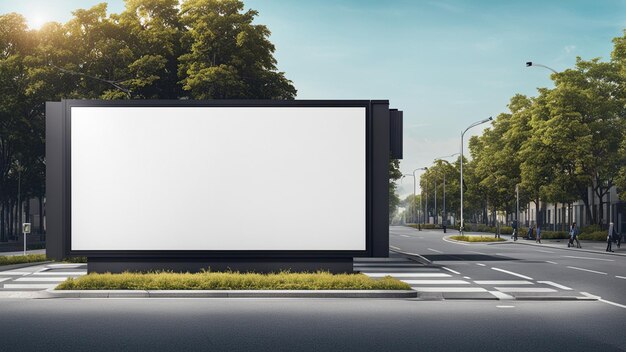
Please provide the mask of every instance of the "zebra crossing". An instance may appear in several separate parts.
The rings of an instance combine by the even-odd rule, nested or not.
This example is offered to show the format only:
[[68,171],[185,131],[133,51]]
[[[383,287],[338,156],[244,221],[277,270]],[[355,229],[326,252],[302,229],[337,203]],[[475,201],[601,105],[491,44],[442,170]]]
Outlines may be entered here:
[[490,275],[498,275],[498,278],[473,279],[453,270],[444,267],[433,265],[425,265],[394,253],[390,258],[372,259],[364,260],[355,258],[354,270],[373,278],[381,278],[387,276],[393,277],[410,285],[412,289],[418,292],[418,297],[429,299],[489,299],[506,300],[547,297],[551,298],[576,299],[571,294],[572,288],[549,281],[536,281],[529,277],[522,280],[518,277],[511,277],[506,270],[494,270]]
[[0,271],[0,291],[38,291],[56,287],[60,283],[70,277],[75,278],[87,274],[87,268],[86,264],[74,263],[60,263],[52,264],[40,265],[18,269],[5,271]]

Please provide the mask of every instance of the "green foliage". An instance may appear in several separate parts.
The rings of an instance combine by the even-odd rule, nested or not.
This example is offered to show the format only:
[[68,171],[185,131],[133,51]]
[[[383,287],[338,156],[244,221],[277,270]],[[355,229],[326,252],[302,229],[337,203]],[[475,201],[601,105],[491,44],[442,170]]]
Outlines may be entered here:
[[397,187],[395,182],[402,177],[402,173],[399,167],[400,161],[397,159],[391,159],[390,157],[389,164],[389,221],[391,222],[396,213],[398,205],[400,204],[400,200],[396,192]]
[[26,254],[28,255],[8,256],[0,256],[0,266],[4,265],[20,264],[25,263],[42,262],[47,260],[45,254]]
[[230,272],[214,272],[206,271],[199,273],[175,273],[169,272],[147,273],[131,273],[113,274],[109,273],[99,274],[94,273],[75,279],[70,278],[60,284],[56,289],[61,290],[406,290],[411,289],[409,285],[389,276],[379,279],[374,279],[362,274],[332,274],[327,272],[305,273],[297,273],[285,272],[266,274]]
[[[43,199],[45,195],[45,102],[63,99],[206,99],[232,98],[255,99],[293,99],[297,93],[293,85],[277,68],[274,55],[275,48],[269,40],[270,32],[266,26],[252,23],[258,12],[244,9],[243,1],[237,0],[154,0],[126,0],[124,12],[107,15],[107,3],[100,3],[88,9],[77,9],[67,23],[48,23],[38,30],[29,30],[23,16],[13,13],[0,15],[0,121],[0,202],[1,214],[8,214],[17,202],[18,173],[21,177],[22,199],[36,198]],[[5,215],[0,218],[0,241],[17,232],[17,225],[10,228]]]
[[496,242],[505,241],[505,239],[501,238],[490,237],[484,236],[466,236],[457,235],[453,236],[450,236],[451,239],[459,241],[470,242]]
[[64,264],[65,263],[87,263],[87,257],[67,257],[63,259]]
[[594,232],[586,233],[582,233],[577,237],[581,240],[602,241],[607,241],[608,231],[596,231]]

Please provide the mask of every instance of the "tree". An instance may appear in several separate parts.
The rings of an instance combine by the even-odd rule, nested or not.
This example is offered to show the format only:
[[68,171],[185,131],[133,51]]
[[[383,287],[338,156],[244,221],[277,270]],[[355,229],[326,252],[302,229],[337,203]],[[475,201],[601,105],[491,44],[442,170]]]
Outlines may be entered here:
[[5,241],[17,232],[22,203],[17,201],[17,164],[25,168],[20,174],[23,198],[39,198],[41,208],[45,192],[44,127],[45,101],[74,98],[83,99],[206,99],[231,98],[254,99],[294,99],[297,90],[282,72],[277,72],[273,45],[269,40],[270,33],[266,26],[252,23],[258,12],[253,10],[243,11],[243,2],[236,0],[186,0],[181,3],[177,0],[127,0],[123,13],[107,15],[107,3],[101,3],[89,9],[77,9],[67,23],[48,23],[39,30],[29,30],[23,17],[17,14],[0,15],[0,137],[0,241]]
[[402,177],[402,173],[399,168],[399,160],[390,158],[389,163],[389,221],[391,222],[396,213],[400,200],[396,192],[397,187],[395,182]]

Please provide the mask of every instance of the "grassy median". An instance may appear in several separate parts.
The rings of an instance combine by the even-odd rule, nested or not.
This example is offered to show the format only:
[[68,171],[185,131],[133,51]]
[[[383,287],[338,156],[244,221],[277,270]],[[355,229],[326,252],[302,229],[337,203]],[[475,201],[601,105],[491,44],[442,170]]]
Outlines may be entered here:
[[253,273],[225,272],[178,273],[168,272],[146,273],[127,273],[117,274],[106,273],[100,274],[93,273],[76,279],[69,278],[56,287],[57,290],[409,290],[410,286],[396,279],[389,277],[374,279],[362,274],[332,274],[327,272],[305,273],[297,273],[285,272],[265,274]]
[[505,241],[505,239],[486,236],[467,236],[456,235],[454,236],[450,236],[451,239],[459,241],[470,242],[494,242]]
[[0,266],[5,265],[9,265],[27,263],[38,262],[42,262],[47,260],[45,254],[27,254],[29,255],[4,256],[0,256]]

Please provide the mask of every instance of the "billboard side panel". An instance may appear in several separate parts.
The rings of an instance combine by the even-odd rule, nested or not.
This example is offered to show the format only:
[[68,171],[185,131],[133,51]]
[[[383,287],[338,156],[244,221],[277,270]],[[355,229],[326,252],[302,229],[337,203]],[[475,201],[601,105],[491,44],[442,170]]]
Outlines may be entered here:
[[46,254],[49,259],[57,260],[61,260],[66,256],[64,224],[64,204],[63,202],[65,194],[64,183],[64,174],[65,170],[63,166],[64,154],[64,129],[63,106],[61,102],[46,102],[46,203]]

